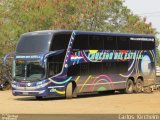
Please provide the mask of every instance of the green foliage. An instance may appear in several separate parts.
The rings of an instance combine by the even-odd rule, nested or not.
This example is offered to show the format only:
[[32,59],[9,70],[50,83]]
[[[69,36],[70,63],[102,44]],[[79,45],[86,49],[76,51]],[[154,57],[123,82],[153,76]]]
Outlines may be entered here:
[[145,20],[140,19],[139,16],[134,16],[131,12],[127,7],[123,5],[123,0],[1,0],[0,3],[0,56],[3,56],[10,51],[14,51],[16,43],[21,34],[26,32],[38,30],[53,29],[66,29],[70,30],[71,29],[91,31],[115,32],[139,33],[148,34],[156,34],[156,30],[152,28],[152,25],[145,22]]

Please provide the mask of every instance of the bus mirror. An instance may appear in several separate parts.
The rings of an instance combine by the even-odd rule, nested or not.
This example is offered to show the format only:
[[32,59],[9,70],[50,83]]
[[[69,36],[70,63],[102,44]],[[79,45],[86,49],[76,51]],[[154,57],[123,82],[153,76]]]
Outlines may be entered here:
[[9,53],[5,56],[3,60],[3,64],[6,65],[7,61],[7,59],[15,55],[15,52],[11,52]]
[[3,64],[6,65],[7,61],[7,59],[15,55],[15,52],[11,52],[7,54],[3,59]]

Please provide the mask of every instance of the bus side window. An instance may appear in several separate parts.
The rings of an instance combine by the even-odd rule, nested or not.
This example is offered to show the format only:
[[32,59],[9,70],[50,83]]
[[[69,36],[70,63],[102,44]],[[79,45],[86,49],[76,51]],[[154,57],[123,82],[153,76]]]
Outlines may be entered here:
[[130,40],[130,50],[141,50],[142,48],[142,42],[137,40],[138,41],[134,40]]
[[48,72],[48,76],[50,77],[54,75],[53,66],[53,64],[52,63],[48,63],[48,69],[49,67]]
[[61,72],[63,63],[58,62],[60,63],[56,62],[58,63],[54,62],[49,62],[48,65],[48,69],[49,67],[48,72],[49,77],[53,76]]
[[81,75],[88,75],[89,73],[89,63],[82,63],[81,66]]
[[128,69],[128,62],[106,62],[104,63],[103,64],[103,73],[119,74],[126,73]]
[[154,41],[142,41],[142,49],[145,50],[153,50],[155,46]]
[[51,43],[51,48],[50,49],[51,51],[65,49],[66,50],[68,46],[71,35],[72,34],[56,34],[56,36],[55,34]]
[[103,68],[102,64],[103,66],[102,62],[90,62],[89,65],[89,74],[96,75],[102,74],[103,72]]
[[87,63],[79,63],[81,64],[77,64],[69,66],[67,74],[69,76],[77,76],[82,75],[83,76],[84,75],[88,75],[89,73],[89,64]]
[[72,49],[75,50],[89,50],[88,37],[88,35],[84,34],[86,35],[76,35],[75,39],[74,40]]
[[98,35],[89,35],[88,39],[89,41],[88,40],[89,44],[89,49],[92,50],[102,50],[103,48],[103,41],[102,36]]
[[81,71],[80,68],[80,64],[74,64],[76,65],[69,66],[68,69],[67,75],[70,76],[79,76]]
[[102,36],[103,42],[104,43],[103,48],[105,50],[116,50],[117,49],[116,44],[116,37],[114,36]]
[[130,48],[130,44],[128,43],[130,43],[128,38],[126,37],[117,36],[117,49],[120,50],[129,50]]

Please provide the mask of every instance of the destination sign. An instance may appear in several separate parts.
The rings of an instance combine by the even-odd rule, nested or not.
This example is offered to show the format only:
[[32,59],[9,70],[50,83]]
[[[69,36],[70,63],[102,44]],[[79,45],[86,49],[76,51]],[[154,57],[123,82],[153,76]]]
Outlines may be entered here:
[[130,40],[134,40],[137,41],[135,40],[140,41],[154,41],[154,38],[135,38],[131,37]]
[[16,59],[37,59],[42,58],[40,56],[36,55],[29,56],[25,56],[19,55],[21,56],[16,56]]

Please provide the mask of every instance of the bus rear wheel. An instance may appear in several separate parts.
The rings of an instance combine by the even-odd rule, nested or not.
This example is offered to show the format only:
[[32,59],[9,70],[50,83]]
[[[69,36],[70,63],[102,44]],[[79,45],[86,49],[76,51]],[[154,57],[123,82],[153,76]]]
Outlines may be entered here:
[[143,90],[143,81],[141,79],[137,79],[135,87],[135,92],[137,93],[141,93]]
[[126,84],[125,93],[130,94],[132,94],[134,89],[134,84],[132,80],[130,79],[129,79]]

